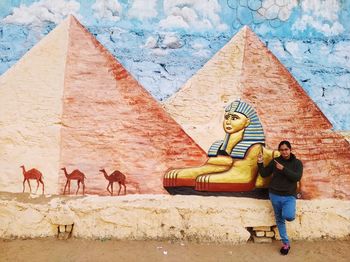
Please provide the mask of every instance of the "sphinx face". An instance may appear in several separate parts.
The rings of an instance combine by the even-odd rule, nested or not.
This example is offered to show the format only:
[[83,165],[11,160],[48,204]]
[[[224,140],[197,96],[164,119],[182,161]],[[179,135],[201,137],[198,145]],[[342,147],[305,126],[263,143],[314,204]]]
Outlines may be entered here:
[[224,117],[223,126],[225,132],[229,134],[232,134],[238,132],[247,127],[250,123],[250,119],[248,118],[244,115],[240,113],[236,112],[232,113],[228,112],[226,112]]

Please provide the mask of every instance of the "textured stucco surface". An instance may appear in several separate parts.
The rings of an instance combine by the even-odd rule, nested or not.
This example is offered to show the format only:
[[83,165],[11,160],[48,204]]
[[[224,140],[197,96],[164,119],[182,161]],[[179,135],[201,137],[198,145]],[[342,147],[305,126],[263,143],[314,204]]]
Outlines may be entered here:
[[[0,190],[18,192],[22,190],[23,175],[20,167],[23,163],[27,170],[35,167],[43,173],[46,192],[57,192],[60,134],[60,122],[62,111],[62,103],[65,63],[68,43],[68,20],[56,28],[53,32],[43,39],[34,47],[16,64],[0,77],[0,102],[1,106],[0,115],[0,165],[1,169],[0,184]],[[32,186],[36,187],[36,183],[31,182]]]
[[[0,199],[0,238],[8,238],[17,237],[26,238],[56,236],[58,225],[74,224],[73,237],[100,239],[109,238],[139,240],[155,239],[153,240],[176,239],[194,240],[202,242],[240,243],[248,241],[250,234],[245,228],[257,226],[271,226],[275,225],[271,203],[267,200],[259,200],[243,198],[184,196],[150,195],[133,195],[117,197],[105,197],[91,196],[78,198],[72,197],[29,198],[27,194],[6,194],[2,193]],[[289,234],[292,240],[331,238],[336,239],[350,238],[350,201],[329,200],[297,200],[296,220],[287,224]]]

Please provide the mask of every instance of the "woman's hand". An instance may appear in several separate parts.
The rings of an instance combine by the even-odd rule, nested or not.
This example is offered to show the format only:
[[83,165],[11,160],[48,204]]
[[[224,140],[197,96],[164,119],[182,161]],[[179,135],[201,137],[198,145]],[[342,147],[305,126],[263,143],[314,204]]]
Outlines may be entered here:
[[277,169],[282,171],[284,168],[284,166],[278,162],[279,161],[274,160],[276,164],[276,167]]

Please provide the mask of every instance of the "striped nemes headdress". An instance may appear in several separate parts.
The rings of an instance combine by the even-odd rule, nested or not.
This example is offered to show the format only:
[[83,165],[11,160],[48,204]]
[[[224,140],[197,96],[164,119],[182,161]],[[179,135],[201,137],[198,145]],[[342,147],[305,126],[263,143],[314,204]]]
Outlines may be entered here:
[[[235,146],[230,154],[234,158],[238,158],[243,159],[248,149],[253,145],[258,143],[261,144],[265,144],[265,138],[263,129],[260,121],[257,114],[253,108],[248,104],[240,100],[236,100],[227,106],[225,110],[226,113],[232,113],[236,112],[240,113],[244,115],[250,119],[250,123],[245,129],[243,139]],[[225,140],[218,141],[213,144],[209,150],[208,156],[216,156],[219,149],[224,150],[226,149],[230,135],[231,134],[226,134]]]

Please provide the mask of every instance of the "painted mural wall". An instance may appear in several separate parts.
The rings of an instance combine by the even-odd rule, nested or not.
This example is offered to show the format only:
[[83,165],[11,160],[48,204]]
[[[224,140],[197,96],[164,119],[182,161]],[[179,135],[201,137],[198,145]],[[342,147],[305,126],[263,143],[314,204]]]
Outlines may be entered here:
[[[4,174],[0,181],[1,190],[19,191],[22,177],[14,178],[20,169],[15,163],[38,167],[43,173],[49,193],[64,192],[69,187],[68,176],[79,186],[89,182],[87,192],[93,194],[107,194],[106,185],[113,180],[119,182],[123,174],[107,176],[117,167],[127,176],[128,193],[167,193],[162,185],[174,186],[171,174],[163,183],[163,176],[175,168],[199,166],[209,161],[207,154],[211,144],[225,136],[222,124],[225,108],[237,99],[241,99],[255,110],[264,128],[265,138],[258,143],[264,143],[269,148],[275,148],[280,140],[287,138],[295,145],[296,152],[305,162],[305,177],[303,186],[306,198],[332,197],[349,198],[350,146],[343,136],[335,132],[350,129],[348,114],[350,98],[349,23],[350,1],[268,1],[199,1],[194,0],[174,1],[124,1],[7,1],[1,2],[0,47],[2,150],[3,157],[1,164]],[[73,173],[76,168],[87,170],[89,174]],[[255,181],[245,183],[254,186]],[[206,187],[205,183],[198,188]]]

